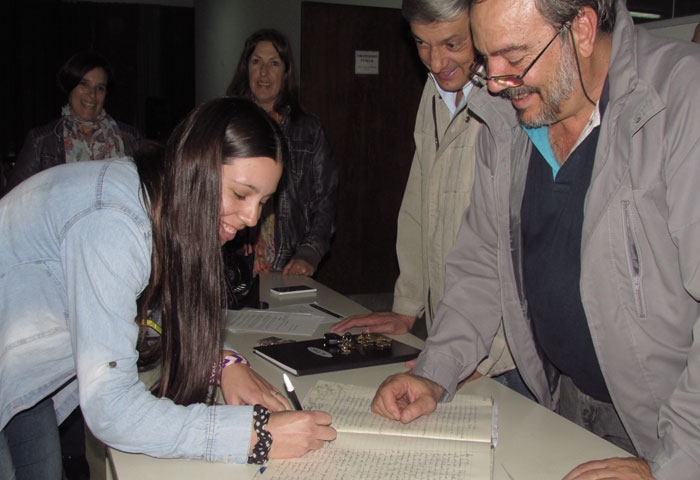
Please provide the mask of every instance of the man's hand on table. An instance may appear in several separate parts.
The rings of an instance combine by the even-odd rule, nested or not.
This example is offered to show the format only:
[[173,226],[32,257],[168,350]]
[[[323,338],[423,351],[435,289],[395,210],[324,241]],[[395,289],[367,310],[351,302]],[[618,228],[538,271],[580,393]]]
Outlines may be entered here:
[[337,323],[331,327],[331,331],[337,333],[341,334],[353,327],[364,327],[363,331],[368,333],[389,334],[403,334],[408,332],[415,322],[415,317],[400,314],[393,312],[378,312],[365,315],[357,315],[349,317]]
[[567,474],[562,480],[591,480],[595,479],[624,480],[653,480],[654,478],[648,465],[642,458],[636,457],[620,458],[620,457],[601,460],[591,461],[580,465]]
[[261,404],[267,408],[272,412],[279,412],[287,410],[291,410],[291,406],[285,395],[280,392],[273,386],[258,374],[249,366],[240,364],[234,364],[228,366],[221,371],[221,389],[225,402],[230,405],[250,405]]
[[372,402],[372,412],[406,424],[421,416],[432,413],[435,409],[440,398],[444,392],[444,388],[436,383],[424,378],[404,373],[389,376],[380,386]]

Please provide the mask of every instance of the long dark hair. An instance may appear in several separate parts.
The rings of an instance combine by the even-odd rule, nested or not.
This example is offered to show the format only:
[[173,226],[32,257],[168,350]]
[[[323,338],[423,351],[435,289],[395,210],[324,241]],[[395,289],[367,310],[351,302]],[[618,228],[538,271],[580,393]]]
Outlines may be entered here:
[[267,41],[271,42],[285,66],[285,73],[278,97],[273,108],[277,112],[282,113],[283,108],[288,105],[291,109],[292,117],[301,111],[293,55],[288,39],[283,33],[273,29],[262,29],[255,32],[248,37],[238,63],[237,69],[226,91],[226,96],[243,96],[254,100],[250,87],[249,78],[249,61],[258,43],[262,41]]
[[[161,377],[152,390],[156,395],[170,398],[177,403],[186,405],[207,400],[210,374],[222,346],[222,332],[226,306],[219,232],[221,200],[221,165],[232,163],[236,158],[267,157],[282,162],[284,145],[279,127],[263,110],[245,98],[220,98],[197,107],[176,128],[167,143],[162,157],[151,154],[137,155],[136,161],[152,224],[153,243],[152,268],[149,284],[139,298],[137,322],[142,327],[138,345],[141,368],[161,366]],[[158,312],[163,333],[155,340],[147,335],[148,328],[142,325],[144,319]]]

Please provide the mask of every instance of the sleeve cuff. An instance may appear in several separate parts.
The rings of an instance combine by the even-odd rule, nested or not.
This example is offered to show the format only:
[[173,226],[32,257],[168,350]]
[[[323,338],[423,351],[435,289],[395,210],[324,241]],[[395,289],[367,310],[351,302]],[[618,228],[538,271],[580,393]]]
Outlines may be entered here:
[[678,446],[674,444],[671,453],[662,448],[652,460],[648,460],[649,465],[656,480],[691,480],[696,479],[700,468],[700,464]]
[[321,259],[321,257],[316,250],[311,247],[307,245],[301,245],[296,251],[292,257],[294,259],[304,260],[312,266],[316,270]]
[[214,462],[247,464],[250,445],[250,439],[253,426],[253,406],[231,406],[225,405],[210,408],[210,417],[209,421],[210,429],[208,433],[208,442],[205,460]]

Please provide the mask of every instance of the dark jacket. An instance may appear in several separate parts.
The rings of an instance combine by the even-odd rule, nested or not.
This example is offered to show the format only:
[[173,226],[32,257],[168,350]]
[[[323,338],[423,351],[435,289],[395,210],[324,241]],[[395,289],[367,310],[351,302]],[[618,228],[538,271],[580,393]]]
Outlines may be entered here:
[[[33,129],[29,132],[15,164],[8,179],[5,192],[9,192],[15,186],[36,173],[66,162],[63,139],[63,117],[44,125]],[[139,131],[131,126],[117,121],[123,139],[125,150],[124,155],[132,157],[138,143],[142,137]]]
[[291,108],[286,109],[281,127],[289,148],[290,154],[286,161],[284,176],[279,186],[275,202],[275,258],[271,270],[282,270],[291,258],[304,260],[316,268],[329,249],[333,230],[337,198],[338,172],[329,144],[320,121],[315,115],[300,112],[295,115],[291,115]]

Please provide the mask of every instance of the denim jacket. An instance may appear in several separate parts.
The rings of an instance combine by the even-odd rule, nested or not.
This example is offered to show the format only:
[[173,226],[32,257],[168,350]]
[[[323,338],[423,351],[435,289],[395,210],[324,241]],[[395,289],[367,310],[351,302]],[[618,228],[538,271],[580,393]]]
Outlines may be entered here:
[[338,172],[329,144],[320,121],[316,116],[301,112],[291,115],[291,109],[287,106],[281,126],[290,151],[285,170],[284,179],[280,183],[275,205],[275,258],[272,266],[272,270],[282,270],[291,258],[304,260],[316,268],[329,249],[333,229],[336,207],[336,193],[338,182]]
[[140,184],[135,165],[128,159],[61,165],[39,173],[21,184],[0,200],[0,393],[0,429],[16,414],[32,406],[45,397],[52,395],[59,422],[80,403],[88,426],[97,437],[112,447],[128,452],[139,452],[158,457],[184,457],[214,461],[243,463],[247,460],[252,424],[252,406],[178,406],[168,399],[154,397],[139,379],[137,369],[137,349],[136,300],[149,281],[151,265],[151,226],[140,191]]

